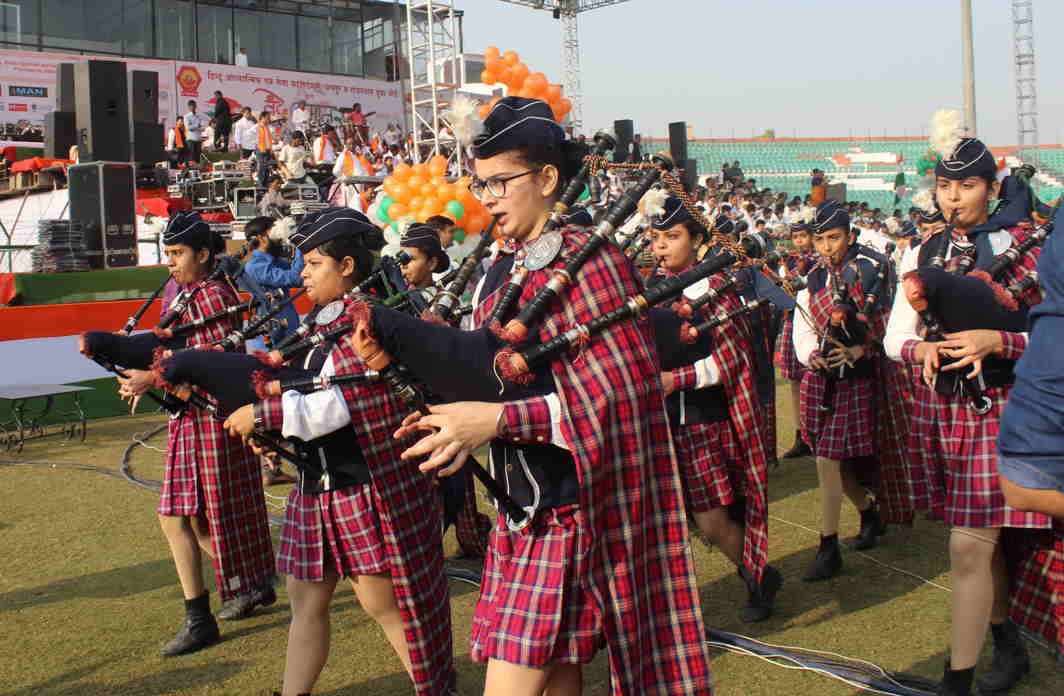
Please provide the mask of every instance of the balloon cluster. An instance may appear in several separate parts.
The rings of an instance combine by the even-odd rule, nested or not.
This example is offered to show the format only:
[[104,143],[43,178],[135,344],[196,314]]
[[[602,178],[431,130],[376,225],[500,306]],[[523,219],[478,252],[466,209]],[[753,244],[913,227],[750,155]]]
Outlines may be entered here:
[[[562,97],[562,86],[555,84],[551,84],[542,72],[531,72],[527,65],[521,62],[517,52],[509,50],[500,55],[500,50],[494,46],[489,46],[485,51],[485,69],[481,75],[481,81],[488,85],[500,83],[506,86],[508,95],[542,100],[550,105],[556,121],[560,123],[571,110],[572,106],[570,100]],[[485,119],[499,98],[495,96],[489,104],[480,105],[479,114],[481,120]]]
[[445,178],[448,163],[445,157],[436,155],[427,162],[414,165],[398,164],[393,173],[383,180],[383,194],[375,211],[377,218],[397,231],[399,219],[408,217],[423,223],[430,217],[441,215],[450,219],[460,228],[454,233],[459,243],[467,235],[478,235],[489,224],[490,216],[486,209],[469,191],[470,177],[463,177],[451,184]]

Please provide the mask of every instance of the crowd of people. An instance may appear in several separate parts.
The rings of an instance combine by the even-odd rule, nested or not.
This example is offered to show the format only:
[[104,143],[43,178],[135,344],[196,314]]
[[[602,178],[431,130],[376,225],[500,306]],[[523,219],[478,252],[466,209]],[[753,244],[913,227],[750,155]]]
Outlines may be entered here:
[[[977,662],[989,629],[995,652],[979,682],[980,694],[1004,694],[1031,671],[1023,630],[1064,651],[1052,566],[1064,562],[1064,411],[1059,384],[1060,235],[1037,245],[1041,211],[1029,189],[1000,174],[983,142],[951,133],[940,142],[930,206],[900,215],[825,199],[822,173],[813,172],[808,196],[757,188],[735,162],[682,198],[666,187],[648,190],[613,242],[589,231],[631,183],[620,169],[603,176],[585,211],[559,202],[587,150],[567,137],[544,102],[509,96],[495,104],[469,148],[474,165],[472,191],[493,216],[495,236],[484,257],[449,258],[455,222],[442,216],[403,229],[399,255],[374,260],[384,233],[353,205],[306,215],[288,241],[298,252],[285,261],[269,215],[247,225],[255,249],[246,271],[270,288],[304,287],[316,308],[298,330],[291,315],[270,339],[282,344],[293,330],[317,338],[286,364],[314,376],[324,390],[257,390],[260,399],[230,412],[223,425],[211,414],[190,407],[171,420],[160,518],[185,596],[186,622],[163,654],[177,655],[205,648],[220,638],[200,569],[201,548],[213,558],[224,618],[239,619],[274,601],[273,571],[285,575],[292,612],[282,694],[309,694],[327,660],[331,598],[340,579],[347,578],[421,694],[454,694],[455,676],[441,530],[453,523],[463,552],[484,557],[483,580],[472,627],[471,659],[487,664],[486,695],[582,694],[582,666],[607,649],[613,694],[711,694],[713,688],[688,526],[726,555],[746,584],[743,622],[764,621],[788,591],[783,573],[769,563],[768,472],[776,456],[776,370],[784,380],[798,430],[785,458],[813,457],[818,479],[820,544],[801,581],[836,578],[845,562],[840,517],[844,497],[861,515],[852,549],[874,550],[893,525],[911,525],[919,510],[951,527],[947,554],[953,579],[949,654],[937,694],[972,694]],[[301,133],[276,150],[268,115],[245,111],[229,132],[242,154],[281,163],[270,190],[304,176],[308,160],[350,171],[385,171],[403,147],[343,142],[327,128],[309,146]],[[208,315],[238,300],[212,275],[216,248],[209,228],[192,212],[172,217],[164,238],[172,276],[187,292],[181,322]],[[311,455],[298,465],[275,564],[260,492],[280,471],[263,471],[248,444],[270,459],[266,433],[297,443]],[[153,387],[174,390],[174,357],[159,357],[150,370],[129,370],[119,393],[134,400]],[[472,473],[494,479],[499,512],[493,521],[477,509]],[[415,409],[395,362],[432,395],[433,407]],[[200,328],[185,344],[204,344],[233,330],[229,319]],[[667,291],[671,302],[649,312],[631,297]],[[433,302],[462,296],[469,308],[452,316]],[[487,473],[470,456],[485,445],[490,455]],[[561,336],[578,350],[545,353]],[[355,290],[387,288],[381,304]],[[474,279],[467,293],[441,282]]]

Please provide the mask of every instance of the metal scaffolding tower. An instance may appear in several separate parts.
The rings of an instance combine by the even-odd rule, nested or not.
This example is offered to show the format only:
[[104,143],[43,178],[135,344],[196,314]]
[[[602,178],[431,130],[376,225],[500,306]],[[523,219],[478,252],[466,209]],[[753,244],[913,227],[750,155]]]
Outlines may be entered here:
[[554,17],[562,22],[563,31],[562,46],[562,61],[564,72],[564,93],[573,105],[569,115],[571,128],[574,134],[581,133],[583,125],[579,35],[578,34],[578,15],[583,12],[621,3],[628,0],[501,0],[509,3],[552,12]]
[[415,157],[420,157],[422,145],[431,144],[428,158],[440,152],[440,132],[444,122],[441,115],[453,101],[461,78],[461,52],[459,28],[453,4],[450,0],[410,0],[406,3],[407,57],[410,73],[410,85],[411,123]]
[[1013,31],[1013,48],[1015,77],[1017,124],[1017,145],[1038,145],[1038,119],[1033,20],[1033,0],[1012,0]]

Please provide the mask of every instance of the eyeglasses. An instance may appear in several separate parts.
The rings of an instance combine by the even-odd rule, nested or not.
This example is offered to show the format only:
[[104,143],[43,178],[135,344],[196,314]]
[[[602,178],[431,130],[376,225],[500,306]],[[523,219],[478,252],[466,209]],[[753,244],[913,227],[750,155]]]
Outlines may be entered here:
[[469,188],[471,194],[479,200],[483,200],[485,192],[498,199],[505,198],[507,194],[507,182],[511,181],[524,176],[541,171],[543,167],[538,167],[520,173],[505,177],[492,177],[486,180],[482,180],[475,177]]

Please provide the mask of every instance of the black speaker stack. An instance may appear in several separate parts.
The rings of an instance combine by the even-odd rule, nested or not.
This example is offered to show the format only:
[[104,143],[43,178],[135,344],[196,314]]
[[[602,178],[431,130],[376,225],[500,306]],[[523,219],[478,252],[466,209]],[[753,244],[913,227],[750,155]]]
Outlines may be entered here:
[[693,192],[698,182],[697,161],[688,157],[687,127],[686,122],[674,122],[669,124],[670,154],[676,167],[680,170],[682,177],[682,182],[686,191]]
[[614,133],[616,141],[616,145],[613,151],[613,162],[618,163],[628,162],[631,152],[634,133],[634,122],[630,119],[614,120]]
[[75,85],[79,156],[79,161],[131,162],[130,137],[129,100],[126,64],[120,61],[89,60],[75,65]]
[[82,228],[90,269],[109,269],[136,266],[138,258],[135,207],[135,172],[133,163],[96,161],[69,166],[68,170],[70,219]]

